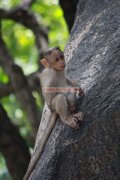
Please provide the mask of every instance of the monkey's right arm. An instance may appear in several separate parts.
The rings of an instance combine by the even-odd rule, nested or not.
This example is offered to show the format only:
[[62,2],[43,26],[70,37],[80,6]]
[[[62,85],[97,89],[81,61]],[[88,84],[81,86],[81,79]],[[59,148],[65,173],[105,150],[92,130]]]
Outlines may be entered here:
[[54,128],[56,122],[57,116],[57,114],[53,113],[51,113],[51,115],[48,126],[45,130],[45,132],[42,138],[42,140],[41,138],[38,142],[38,146],[37,144],[38,149],[36,150],[34,159],[31,161],[29,165],[26,173],[23,179],[24,180],[28,180],[37,163],[43,151],[47,141],[51,133],[53,128]]

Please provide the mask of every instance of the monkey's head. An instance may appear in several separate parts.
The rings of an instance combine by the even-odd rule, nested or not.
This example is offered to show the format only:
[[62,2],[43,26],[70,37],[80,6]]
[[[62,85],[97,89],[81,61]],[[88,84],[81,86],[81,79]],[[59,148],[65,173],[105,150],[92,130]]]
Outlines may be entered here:
[[46,51],[44,55],[44,59],[40,60],[41,64],[46,68],[50,68],[54,69],[58,71],[64,70],[65,66],[64,54],[63,53],[60,49],[59,47],[53,47],[55,48],[51,48]]

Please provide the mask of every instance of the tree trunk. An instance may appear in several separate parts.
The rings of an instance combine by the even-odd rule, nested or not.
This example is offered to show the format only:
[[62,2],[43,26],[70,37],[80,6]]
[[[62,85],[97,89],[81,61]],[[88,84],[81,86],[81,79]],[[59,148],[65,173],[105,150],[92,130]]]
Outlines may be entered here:
[[0,105],[0,151],[3,155],[5,158],[6,163],[9,171],[14,180],[20,180],[22,179],[27,167],[28,163],[30,159],[29,149],[28,148],[24,140],[19,133],[17,127],[12,124],[6,112],[3,108],[1,104]]
[[[75,21],[70,38],[65,50],[65,55],[67,63],[67,72],[70,78],[78,81],[85,91],[86,95],[82,106],[82,110],[85,114],[84,123],[79,130],[74,130],[59,121],[57,123],[47,143],[43,153],[36,166],[31,176],[30,180],[84,180],[91,180],[95,179],[100,180],[118,180],[120,177],[120,107],[120,1],[114,0],[80,0],[77,7],[77,12]],[[41,137],[41,134],[43,126],[48,120],[49,116],[47,115],[48,109],[43,114],[43,118],[38,133],[36,144]]]
[[67,0],[59,0],[59,3],[63,11],[64,15],[64,17],[68,26],[69,31],[71,31],[71,29],[73,25],[75,17],[77,2],[78,4],[78,0],[69,0],[71,1]]

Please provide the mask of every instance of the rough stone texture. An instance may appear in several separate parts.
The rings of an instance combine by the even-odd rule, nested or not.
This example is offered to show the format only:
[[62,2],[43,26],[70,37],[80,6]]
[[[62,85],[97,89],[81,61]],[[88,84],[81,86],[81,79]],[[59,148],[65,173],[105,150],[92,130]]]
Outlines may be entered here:
[[[85,114],[85,119],[84,123],[79,130],[73,130],[59,121],[57,123],[51,135],[43,153],[37,164],[35,169],[32,174],[30,180],[109,180],[116,180],[120,179],[120,0],[80,0],[78,4],[76,18],[65,52],[67,64],[67,72],[70,78],[78,81],[79,84],[84,88],[86,95],[82,106],[82,110]],[[46,112],[44,111],[44,117],[42,121],[47,121],[48,116],[45,116]],[[40,129],[38,133],[39,135]],[[37,139],[39,139],[38,135]]]

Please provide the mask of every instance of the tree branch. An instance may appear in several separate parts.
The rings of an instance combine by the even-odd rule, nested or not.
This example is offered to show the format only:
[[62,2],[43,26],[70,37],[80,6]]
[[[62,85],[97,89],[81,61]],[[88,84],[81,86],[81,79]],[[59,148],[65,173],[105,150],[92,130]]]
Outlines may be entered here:
[[76,10],[76,5],[77,7],[78,0],[70,0],[72,1],[66,0],[67,1],[63,0],[59,0],[59,4],[60,4],[62,9],[63,9],[64,16],[68,26],[69,32],[71,30],[74,22]]
[[39,58],[41,58],[43,54],[46,50],[48,47],[48,34],[47,36],[48,32],[47,29],[39,24],[34,14],[26,9],[23,8],[23,6],[19,6],[10,10],[8,10],[0,9],[0,18],[3,19],[10,19],[18,23],[20,23],[26,27],[32,30],[34,34],[36,39],[36,43],[38,50],[39,54]]
[[28,118],[30,121],[33,129],[34,135],[36,134],[37,130],[40,120],[41,114],[39,113],[38,112],[34,97],[33,97],[31,88],[29,86],[27,79],[24,75],[22,69],[17,65],[16,65],[13,63],[14,61],[10,54],[9,53],[3,40],[0,37],[0,63],[2,66],[7,75],[10,77],[10,80],[15,92],[16,96],[18,100],[21,104],[24,110],[26,111]]
[[30,156],[28,148],[24,140],[19,133],[19,132],[16,126],[12,124],[6,112],[3,108],[1,104],[0,105],[0,150],[1,152],[5,158],[8,169],[10,173],[14,180],[20,180],[22,179],[24,175],[28,164],[30,159]]
[[7,84],[0,83],[0,98],[7,96],[12,93],[14,92],[14,90],[12,86],[13,85],[9,83]]

